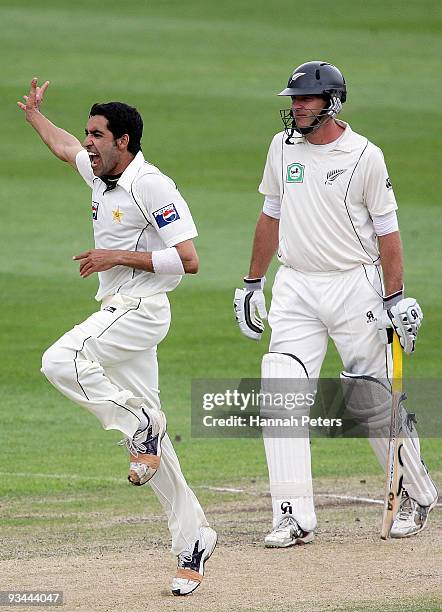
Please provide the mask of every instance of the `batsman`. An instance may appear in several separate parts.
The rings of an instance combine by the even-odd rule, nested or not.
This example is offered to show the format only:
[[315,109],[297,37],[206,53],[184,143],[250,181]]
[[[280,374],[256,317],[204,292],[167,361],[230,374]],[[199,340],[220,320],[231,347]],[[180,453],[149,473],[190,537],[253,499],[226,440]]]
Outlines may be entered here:
[[[404,293],[402,248],[397,216],[397,204],[382,152],[365,137],[353,131],[349,124],[337,119],[347,96],[346,82],[340,70],[332,64],[321,61],[310,61],[297,67],[290,76],[287,87],[277,95],[291,99],[291,108],[280,111],[285,129],[275,135],[270,145],[259,191],[264,197],[264,204],[256,226],[249,272],[244,279],[244,287],[235,291],[235,315],[242,333],[253,341],[261,338],[267,316],[264,293],[265,275],[275,252],[280,263],[273,286],[271,306],[268,317],[271,333],[269,352],[262,357],[262,381],[276,378],[305,380],[319,378],[329,338],[334,342],[343,364],[342,380],[355,386],[367,381],[375,388],[379,406],[374,407],[365,395],[352,394],[357,401],[347,406],[360,416],[362,409],[367,427],[375,426],[378,435],[368,436],[372,447],[384,470],[386,465],[390,423],[388,409],[381,418],[375,408],[391,405],[391,378],[392,372],[391,339],[394,333],[398,335],[403,353],[414,353],[417,334],[423,318],[418,302]],[[273,510],[273,528],[264,540],[267,547],[284,547],[312,542],[317,524],[313,496],[309,437],[277,437],[264,435]],[[408,424],[402,453],[403,473],[400,505],[391,528],[390,537],[403,538],[419,533],[426,525],[429,513],[437,501],[437,490],[420,455],[419,441],[412,424]]]

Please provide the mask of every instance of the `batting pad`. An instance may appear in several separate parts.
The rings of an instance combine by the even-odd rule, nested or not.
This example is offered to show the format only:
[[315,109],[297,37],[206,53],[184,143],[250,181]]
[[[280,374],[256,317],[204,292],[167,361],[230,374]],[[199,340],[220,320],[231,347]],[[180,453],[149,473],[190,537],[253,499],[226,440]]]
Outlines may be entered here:
[[377,434],[382,435],[386,427],[389,431],[391,413],[392,397],[390,389],[381,381],[373,377],[356,375],[346,372],[341,372],[340,376],[342,389],[346,407],[350,415],[355,421],[359,425],[370,435],[376,436]]
[[[301,435],[298,427],[264,427],[262,429],[268,468],[273,511],[273,527],[285,516],[293,516],[303,530],[312,531],[316,526],[316,518],[314,509],[311,471],[310,446],[308,427],[304,428]],[[310,385],[303,364],[294,357],[277,353],[268,353],[263,356],[261,389],[265,399],[261,407],[261,414],[269,418],[289,413],[299,416],[308,413],[308,409],[304,404],[289,411],[272,400],[279,394],[285,395],[308,392]]]
[[[392,402],[392,394],[384,382],[368,376],[356,375],[345,372],[341,372],[341,381],[346,407],[351,416],[367,431],[370,443],[381,465],[385,470],[388,451]],[[421,505],[428,506],[433,502],[437,495],[437,491],[420,456],[420,445],[417,432],[404,406],[400,404],[401,429],[404,440],[404,449],[402,455],[404,466],[404,474],[403,485],[411,497]]]

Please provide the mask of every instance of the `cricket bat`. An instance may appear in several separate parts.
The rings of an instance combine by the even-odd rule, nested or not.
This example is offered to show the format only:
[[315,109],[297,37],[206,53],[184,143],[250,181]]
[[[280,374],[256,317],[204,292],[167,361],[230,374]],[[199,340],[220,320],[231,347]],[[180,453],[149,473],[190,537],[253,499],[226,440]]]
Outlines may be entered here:
[[381,532],[381,537],[384,541],[389,537],[392,525],[398,509],[401,497],[403,477],[403,464],[401,455],[403,448],[402,429],[401,425],[400,404],[402,393],[402,385],[403,373],[402,362],[403,354],[399,339],[395,332],[393,335],[393,371],[392,394],[392,408],[391,415],[390,434],[387,459],[386,476],[386,487]]

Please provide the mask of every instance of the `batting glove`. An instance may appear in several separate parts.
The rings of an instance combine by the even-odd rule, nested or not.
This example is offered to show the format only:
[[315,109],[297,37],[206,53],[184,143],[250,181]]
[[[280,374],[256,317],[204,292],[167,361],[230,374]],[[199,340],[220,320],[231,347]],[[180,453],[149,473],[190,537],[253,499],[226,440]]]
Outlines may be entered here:
[[240,330],[245,336],[253,340],[258,341],[261,339],[264,328],[263,320],[267,319],[267,314],[263,290],[265,282],[265,277],[261,278],[253,279],[244,278],[244,289],[235,289],[234,302],[234,312],[236,320],[239,324]]
[[402,347],[406,354],[410,354],[414,352],[418,332],[423,320],[423,313],[416,299],[412,298],[404,298],[403,290],[384,298],[384,310],[381,327],[379,329],[381,339],[385,344],[392,341],[392,332],[397,333]]

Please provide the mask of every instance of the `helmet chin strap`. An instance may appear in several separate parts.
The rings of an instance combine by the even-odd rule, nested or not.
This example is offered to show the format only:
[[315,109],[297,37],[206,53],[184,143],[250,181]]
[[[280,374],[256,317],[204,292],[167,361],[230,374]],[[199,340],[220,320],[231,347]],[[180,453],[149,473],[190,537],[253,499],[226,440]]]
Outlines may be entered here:
[[296,130],[303,135],[309,134],[315,131],[325,123],[330,117],[327,117],[321,110],[321,113],[317,115],[314,115],[314,119],[310,125],[305,127],[299,127],[296,122],[296,118],[294,115],[293,121]]
[[318,129],[328,121],[336,116],[342,108],[342,103],[339,98],[331,95],[329,106],[323,109],[316,115],[312,112],[314,118],[310,126],[300,127],[297,124],[295,115],[292,111],[293,121],[293,128],[303,135],[310,134]]
[[[302,127],[298,127],[295,116],[292,110],[288,111],[281,111],[281,113],[286,112],[285,119],[283,119],[285,126],[285,132],[287,136],[285,143],[290,145],[294,144],[293,139],[295,131],[304,136],[315,131],[324,124],[326,120],[332,118],[324,113],[324,109],[317,115],[312,114],[314,118],[310,126]],[[289,116],[291,116],[291,121],[289,120]]]
[[303,127],[298,127],[295,114],[293,115],[294,121],[295,126],[297,131],[304,135],[310,134],[318,129],[324,125],[328,120],[332,119],[335,115],[334,113],[330,113],[331,106],[323,109],[316,115],[313,112],[312,114],[314,118],[312,122],[309,126]]

